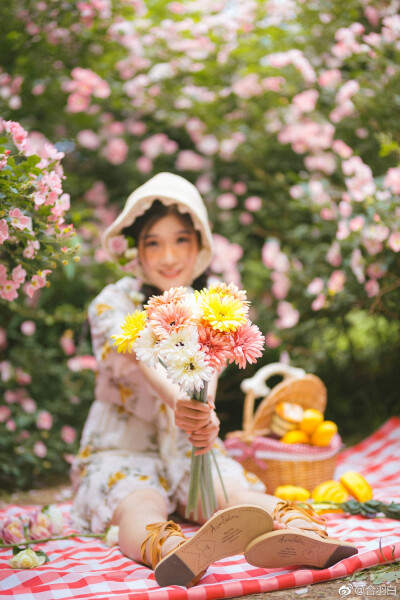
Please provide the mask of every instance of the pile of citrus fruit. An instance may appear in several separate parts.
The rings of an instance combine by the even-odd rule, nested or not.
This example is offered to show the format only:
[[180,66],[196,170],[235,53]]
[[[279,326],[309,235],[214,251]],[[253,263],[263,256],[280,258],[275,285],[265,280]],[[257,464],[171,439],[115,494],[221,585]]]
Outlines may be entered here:
[[310,499],[316,502],[328,502],[343,503],[348,501],[352,497],[361,502],[365,502],[372,499],[373,495],[371,486],[361,474],[355,471],[347,471],[341,476],[339,481],[333,480],[328,480],[323,482],[318,485],[311,491],[299,486],[287,485],[278,486],[275,490],[274,495],[284,500],[293,501],[295,500],[304,502]]
[[295,403],[285,402],[281,402],[276,405],[274,413],[271,420],[271,431],[282,442],[290,444],[308,444],[316,446],[328,446],[334,436],[338,431],[337,425],[333,421],[325,420],[323,413],[316,409],[312,408],[303,409],[301,405]]

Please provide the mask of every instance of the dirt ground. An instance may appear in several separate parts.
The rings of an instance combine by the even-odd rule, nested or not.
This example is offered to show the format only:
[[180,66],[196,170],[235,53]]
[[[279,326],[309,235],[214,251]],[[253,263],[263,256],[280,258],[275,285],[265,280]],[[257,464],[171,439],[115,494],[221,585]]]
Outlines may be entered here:
[[[293,588],[274,592],[255,594],[237,597],[238,600],[298,600],[302,599],[311,600],[336,600],[343,597],[349,600],[369,600],[374,596],[380,596],[388,599],[393,598],[400,599],[400,562],[383,565],[361,571],[352,579],[344,578],[299,588]],[[43,505],[71,500],[72,492],[68,482],[64,481],[47,488],[14,493],[8,496],[0,495],[0,509],[11,503],[19,505]]]

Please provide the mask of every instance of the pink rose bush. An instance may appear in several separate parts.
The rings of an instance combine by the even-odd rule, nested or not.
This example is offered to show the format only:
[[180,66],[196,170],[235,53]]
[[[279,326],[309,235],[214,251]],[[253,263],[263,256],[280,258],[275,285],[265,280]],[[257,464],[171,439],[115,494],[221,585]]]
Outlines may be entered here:
[[[64,213],[69,207],[69,196],[63,193],[62,184],[64,173],[59,160],[65,155],[47,142],[40,151],[40,156],[36,155],[29,140],[29,135],[18,122],[1,119],[0,124],[0,152],[5,157],[0,172],[0,187],[2,195],[0,214],[0,298],[11,302],[17,299],[22,289],[28,297],[32,297],[36,291],[48,285],[48,278],[57,262],[64,261],[76,251],[72,248],[62,248],[73,234],[73,228],[65,222]],[[42,245],[48,250],[44,253],[37,254]]]

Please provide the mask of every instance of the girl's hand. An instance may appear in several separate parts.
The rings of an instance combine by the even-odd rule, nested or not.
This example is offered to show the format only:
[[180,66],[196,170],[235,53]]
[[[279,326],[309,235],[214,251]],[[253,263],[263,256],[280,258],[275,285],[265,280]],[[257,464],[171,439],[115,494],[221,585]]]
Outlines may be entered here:
[[212,409],[209,405],[189,398],[185,395],[180,395],[177,399],[174,412],[175,414],[175,424],[187,433],[191,434],[196,431],[205,427],[210,423],[210,413]]
[[218,436],[220,426],[220,422],[213,408],[210,408],[209,421],[203,428],[194,431],[187,437],[196,449],[195,456],[203,454],[212,449],[214,443]]

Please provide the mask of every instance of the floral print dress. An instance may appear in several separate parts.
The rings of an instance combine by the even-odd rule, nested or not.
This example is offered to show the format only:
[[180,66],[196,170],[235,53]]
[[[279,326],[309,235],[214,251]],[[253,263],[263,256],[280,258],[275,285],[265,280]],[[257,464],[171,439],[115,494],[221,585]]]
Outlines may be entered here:
[[[72,515],[76,527],[98,533],[106,529],[119,502],[133,490],[153,488],[164,497],[169,514],[175,510],[178,503],[186,503],[189,485],[191,446],[185,433],[175,426],[173,411],[157,396],[145,378],[131,354],[118,354],[113,345],[112,335],[120,334],[120,327],[127,314],[142,308],[143,296],[140,292],[138,281],[130,277],[125,277],[116,283],[106,286],[89,306],[89,320],[91,328],[93,349],[98,365],[95,388],[95,397],[83,430],[79,454],[75,458],[71,472],[72,483],[76,492],[73,506]],[[218,439],[214,449],[222,476],[235,479],[242,488],[264,490],[262,482],[255,476],[245,471],[240,464],[227,456],[222,441]]]

